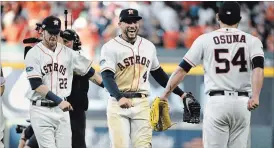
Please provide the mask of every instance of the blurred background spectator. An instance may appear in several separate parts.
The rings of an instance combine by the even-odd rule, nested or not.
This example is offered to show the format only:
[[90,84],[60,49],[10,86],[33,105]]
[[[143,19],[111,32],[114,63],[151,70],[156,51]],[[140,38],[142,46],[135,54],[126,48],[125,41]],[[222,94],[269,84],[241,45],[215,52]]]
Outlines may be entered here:
[[[105,42],[119,34],[118,29],[118,16],[122,8],[129,7],[138,9],[143,17],[141,21],[140,35],[147,38],[153,42],[156,46],[163,47],[168,50],[173,50],[186,48],[187,50],[196,38],[203,33],[218,29],[218,25],[215,20],[215,14],[221,2],[200,2],[196,1],[190,2],[178,2],[166,1],[156,2],[136,2],[132,1],[128,2],[77,2],[73,1],[66,2],[1,2],[1,27],[2,31],[1,38],[2,42],[9,44],[21,44],[24,38],[32,36],[36,36],[35,23],[40,22],[47,16],[51,14],[56,15],[64,20],[63,10],[67,9],[69,12],[68,25],[78,32],[82,40],[83,48],[90,58],[94,57],[97,49]],[[240,2],[242,9],[242,19],[239,28],[244,31],[252,34],[258,37],[262,40],[265,50],[274,52],[274,2]],[[69,24],[72,18],[74,24]]]

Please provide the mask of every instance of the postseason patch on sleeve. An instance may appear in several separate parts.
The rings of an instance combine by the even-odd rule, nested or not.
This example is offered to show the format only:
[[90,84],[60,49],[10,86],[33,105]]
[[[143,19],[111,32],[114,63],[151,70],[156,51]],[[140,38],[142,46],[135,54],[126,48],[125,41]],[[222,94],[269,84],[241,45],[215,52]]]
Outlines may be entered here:
[[100,66],[104,65],[106,61],[107,60],[103,59],[100,61]]
[[28,67],[26,67],[26,72],[31,72],[34,68],[30,66]]

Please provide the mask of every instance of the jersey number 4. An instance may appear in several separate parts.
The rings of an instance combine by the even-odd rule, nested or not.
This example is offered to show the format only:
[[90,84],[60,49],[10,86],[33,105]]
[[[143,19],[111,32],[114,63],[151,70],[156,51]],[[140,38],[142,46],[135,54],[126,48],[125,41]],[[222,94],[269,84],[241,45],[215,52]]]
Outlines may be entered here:
[[[233,58],[231,62],[233,66],[240,66],[239,71],[240,72],[247,72],[247,62],[245,58],[245,54],[244,47],[240,47]],[[225,73],[229,72],[230,68],[230,61],[228,59],[224,58],[220,58],[220,54],[228,54],[229,52],[229,50],[227,49],[215,49],[215,61],[219,63],[223,63],[225,64],[225,68],[221,68],[217,67],[214,69],[216,69],[216,73]]]

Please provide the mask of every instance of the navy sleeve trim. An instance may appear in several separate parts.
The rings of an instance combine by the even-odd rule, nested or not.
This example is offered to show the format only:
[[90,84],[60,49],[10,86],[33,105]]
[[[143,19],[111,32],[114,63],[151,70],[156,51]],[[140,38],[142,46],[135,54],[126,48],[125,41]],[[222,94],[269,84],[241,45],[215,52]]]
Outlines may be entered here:
[[32,90],[33,90],[37,89],[41,84],[42,86],[42,79],[40,78],[35,77],[37,78],[29,78],[29,80]]
[[258,67],[263,68],[264,68],[264,58],[261,56],[257,56],[253,58],[252,61],[252,69],[254,69]]
[[186,71],[188,73],[192,67],[192,65],[185,60],[181,60],[183,61],[178,65],[183,69],[185,70],[183,71]]

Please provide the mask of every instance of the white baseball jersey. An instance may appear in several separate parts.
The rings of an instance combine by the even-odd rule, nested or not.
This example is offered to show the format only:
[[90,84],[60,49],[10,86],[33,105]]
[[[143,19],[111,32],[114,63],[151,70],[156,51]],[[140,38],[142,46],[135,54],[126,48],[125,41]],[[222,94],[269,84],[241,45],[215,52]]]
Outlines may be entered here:
[[[4,117],[2,107],[2,97],[0,94],[0,148],[4,148],[4,144],[1,142],[1,138],[2,140],[4,136],[3,132],[5,127]],[[2,68],[0,64],[0,74],[1,72],[0,77],[0,86],[4,86],[5,82],[5,80],[2,73]]]
[[183,59],[193,66],[193,67],[202,63],[205,71],[204,77],[205,89],[206,93],[212,90],[221,90],[240,91],[244,91],[251,92],[251,74],[252,70],[251,61],[254,57],[259,56],[264,57],[263,46],[259,39],[249,34],[235,28],[222,28],[215,31],[199,36],[194,42],[189,50],[186,54]]
[[1,75],[0,73],[0,86],[3,86],[5,84],[5,80],[3,74],[2,68],[0,64],[1,73],[0,71]]
[[121,92],[138,92],[148,94],[149,92],[150,85],[148,81],[150,71],[158,69],[160,65],[156,55],[156,49],[154,45],[149,41],[137,35],[137,39],[133,45],[127,42],[118,36],[103,45],[101,50],[101,54],[100,67],[102,73],[105,70],[110,70],[115,73],[115,81],[118,87]]
[[[46,85],[53,93],[62,98],[69,96],[71,89],[73,75],[73,71],[81,75],[85,75],[91,67],[91,61],[87,59],[78,52],[71,49],[57,42],[57,46],[54,52],[47,48],[40,42],[33,47],[27,54],[25,59],[27,78],[41,78],[44,85]],[[41,95],[33,90],[29,89],[26,95],[31,100],[45,99]]]

